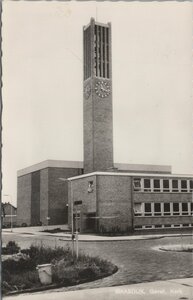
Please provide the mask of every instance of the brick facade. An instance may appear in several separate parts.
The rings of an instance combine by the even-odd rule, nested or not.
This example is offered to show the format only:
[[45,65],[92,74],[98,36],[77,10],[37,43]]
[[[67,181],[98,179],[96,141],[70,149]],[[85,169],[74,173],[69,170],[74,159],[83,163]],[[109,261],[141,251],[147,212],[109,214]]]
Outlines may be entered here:
[[[82,232],[90,231],[103,232],[130,232],[149,225],[155,228],[160,225],[165,226],[170,225],[174,227],[179,225],[182,226],[187,227],[193,226],[191,207],[192,199],[192,193],[189,189],[187,192],[172,192],[152,192],[134,191],[133,179],[134,180],[133,174],[99,172],[95,172],[90,174],[79,176],[75,178],[70,178],[69,187],[69,225],[71,228],[71,217],[72,213],[71,206],[71,201],[82,201],[82,205],[79,205],[77,209],[80,217],[78,226]],[[180,211],[178,215],[176,215],[171,212],[167,215],[154,215],[154,212],[150,215],[141,214],[141,216],[136,216],[134,212],[134,205],[141,203],[150,203],[154,205],[156,203],[169,203],[169,205],[175,203],[188,203],[189,209],[187,213]],[[192,181],[193,177],[173,177],[170,175],[162,177],[152,174],[151,178],[170,180],[183,180]],[[90,181],[92,184],[92,191],[89,190]],[[140,174],[145,178],[149,178],[148,175]],[[90,218],[93,222],[88,222]],[[76,209],[74,206],[74,215]],[[139,177],[139,173],[135,175]]]
[[20,225],[25,224],[30,225],[31,223],[31,192],[32,188],[31,183],[31,174],[27,174],[23,176],[17,178],[17,224]]
[[52,225],[59,224],[63,224],[67,223],[68,215],[68,206],[67,208],[68,200],[68,191],[67,182],[59,180],[59,178],[65,179],[69,177],[80,175],[82,174],[82,169],[73,167],[71,168],[67,167],[62,168],[58,167],[49,167],[41,169],[41,165],[39,170],[18,176],[18,211],[17,224],[20,225],[25,224],[34,226],[42,224],[44,225],[48,224]]
[[[84,173],[102,170],[106,170],[113,167],[113,136],[112,103],[112,72],[111,49],[111,27],[109,23],[103,26],[102,24],[98,25],[92,18],[89,26],[84,31],[84,83],[83,88],[84,92],[83,99],[84,141]],[[102,82],[108,85],[110,90],[110,94],[103,96],[103,97],[96,93],[97,84]],[[102,31],[106,38],[102,41]],[[103,46],[107,48],[103,54]],[[97,61],[97,57],[101,55],[101,58]],[[104,70],[104,74],[97,74]],[[107,65],[108,64],[108,74],[106,73]],[[107,41],[108,46],[104,45]],[[101,61],[103,61],[103,65],[101,65]],[[99,30],[100,32],[100,39],[99,36]],[[108,62],[107,64],[107,56],[108,58]]]

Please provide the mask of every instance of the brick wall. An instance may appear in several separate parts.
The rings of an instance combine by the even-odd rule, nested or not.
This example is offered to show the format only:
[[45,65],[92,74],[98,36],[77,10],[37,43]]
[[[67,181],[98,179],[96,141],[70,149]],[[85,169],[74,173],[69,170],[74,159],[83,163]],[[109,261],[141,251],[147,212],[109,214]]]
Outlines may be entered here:
[[68,186],[67,182],[59,180],[59,178],[62,178],[67,179],[65,178],[76,176],[81,174],[82,170],[81,169],[69,168],[48,168],[48,177],[49,191],[48,212],[49,218],[50,216],[49,224],[64,224],[68,222],[68,206],[67,208],[68,200]]
[[[113,132],[112,109],[112,93],[107,97],[102,99],[94,92],[96,83],[100,79],[94,78],[90,83],[92,86],[92,94],[88,99],[84,99],[84,173],[95,171],[105,170],[113,167]],[[111,87],[111,80],[107,79],[106,80]],[[87,82],[84,84],[88,84],[88,80]]]
[[44,226],[45,225],[49,222],[47,220],[48,214],[48,168],[47,168],[40,170],[40,220]]
[[133,195],[134,202],[191,202],[192,195],[191,194],[191,193],[154,193],[156,192],[148,193],[134,192]]
[[[81,206],[77,206],[77,210],[81,212],[80,221],[80,227],[81,231],[88,231],[88,214],[95,213],[96,213],[96,188],[97,190],[96,181],[96,176],[88,176],[90,177],[81,178],[77,180],[74,180],[68,183],[69,199],[69,203],[68,218],[69,222],[68,223],[71,229],[71,215],[72,213],[71,208],[72,198],[73,200],[74,201],[82,201],[82,205]],[[88,193],[88,189],[89,181],[93,181],[93,191]],[[71,188],[72,186],[73,193],[71,192]],[[74,205],[74,213],[76,209]]]
[[158,217],[135,217],[134,224],[135,226],[146,225],[155,225],[178,224],[187,224],[192,223],[192,216],[164,216],[160,217],[156,216]]
[[32,185],[31,192],[31,224],[32,226],[39,225],[40,223],[40,171],[36,171],[31,174],[31,187]]
[[99,228],[104,226],[107,230],[111,230],[114,227],[118,228],[121,230],[130,230],[132,227],[132,212],[131,189],[131,178],[124,176],[102,176],[98,175],[97,178],[97,183],[98,187],[97,192],[97,212],[100,217],[111,217],[109,218],[99,219]]
[[66,178],[76,176],[82,174],[82,169],[76,168],[60,168],[50,167],[44,169],[18,177],[18,225],[25,223],[28,225],[36,225],[40,224],[40,222],[44,225],[50,224],[51,225],[63,224],[67,223],[67,216],[68,218],[67,210],[68,196],[67,185],[64,181],[60,181],[59,178]]
[[22,223],[27,223],[25,224],[30,225],[31,223],[31,174],[27,174],[23,176],[17,178],[17,225],[22,225]]

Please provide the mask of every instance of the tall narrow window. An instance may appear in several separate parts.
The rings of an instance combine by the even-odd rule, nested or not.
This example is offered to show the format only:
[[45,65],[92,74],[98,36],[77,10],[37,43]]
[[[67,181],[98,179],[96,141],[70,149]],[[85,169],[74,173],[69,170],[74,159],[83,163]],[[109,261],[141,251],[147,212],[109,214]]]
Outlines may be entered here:
[[191,204],[191,214],[193,214],[193,203],[191,202],[190,206]]
[[145,216],[151,216],[152,214],[151,207],[151,203],[145,203]]
[[154,203],[154,215],[156,216],[160,216],[161,214],[161,203]]
[[169,192],[169,180],[167,179],[163,179],[163,191],[165,192]]
[[172,180],[172,192],[178,192],[179,191],[178,186],[178,180]]
[[180,214],[179,209],[179,203],[173,203],[173,215],[179,215]]
[[190,180],[190,192],[192,192],[193,190],[193,180]]
[[182,203],[182,215],[188,215],[188,203]]
[[144,179],[144,191],[146,191],[150,192],[151,191],[150,180],[151,179]]
[[187,180],[181,180],[181,192],[187,192]]
[[170,215],[170,203],[164,203],[164,215]]
[[160,192],[160,180],[159,179],[155,179],[154,178],[153,183],[154,192]]

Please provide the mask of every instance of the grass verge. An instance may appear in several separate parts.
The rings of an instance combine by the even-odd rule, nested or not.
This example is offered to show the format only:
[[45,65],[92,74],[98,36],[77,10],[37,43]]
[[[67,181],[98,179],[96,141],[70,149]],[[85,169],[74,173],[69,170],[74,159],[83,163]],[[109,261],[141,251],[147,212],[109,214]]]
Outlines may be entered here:
[[159,247],[160,250],[164,251],[168,251],[183,252],[192,252],[193,254],[193,245],[182,245],[184,244],[180,245],[180,244],[178,245],[168,245]]

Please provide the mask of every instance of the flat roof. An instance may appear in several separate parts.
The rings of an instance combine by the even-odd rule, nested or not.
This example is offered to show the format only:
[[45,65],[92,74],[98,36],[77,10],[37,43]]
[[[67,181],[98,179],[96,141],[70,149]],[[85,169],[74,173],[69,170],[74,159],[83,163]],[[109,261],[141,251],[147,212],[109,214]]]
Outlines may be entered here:
[[41,162],[25,168],[17,171],[17,176],[19,177],[36,171],[50,167],[61,168],[73,168],[82,169],[83,167],[83,162],[79,161],[73,161],[55,160],[46,160]]
[[120,163],[116,163],[115,162],[114,167],[117,168],[122,171],[137,172],[150,172],[167,173],[171,173],[172,171],[172,167],[168,165],[163,165],[139,164],[130,164]]
[[[129,174],[129,173],[133,174],[138,173],[153,174],[171,174],[171,170],[172,170],[171,166],[163,165],[131,164],[118,163],[114,163],[114,168],[119,170],[113,172],[113,173],[113,174],[118,173],[119,175],[124,173]],[[41,162],[25,168],[18,170],[17,175],[18,177],[43,169],[51,167],[54,168],[68,168],[83,169],[84,165],[82,161],[75,161],[55,160],[46,160]],[[107,171],[108,174],[112,173],[112,170]],[[121,171],[121,173],[118,172]]]
[[186,175],[184,174],[159,174],[151,173],[153,174],[147,173],[129,173],[107,172],[93,172],[91,173],[85,174],[68,178],[69,181],[71,181],[83,178],[94,176],[120,176],[138,177],[159,177],[176,178],[193,178],[193,174]]

